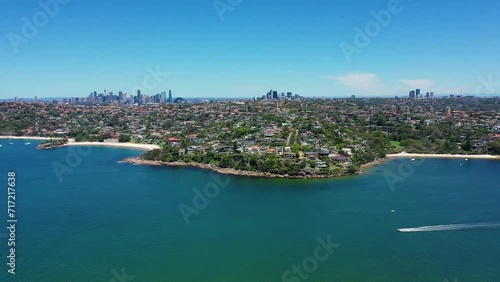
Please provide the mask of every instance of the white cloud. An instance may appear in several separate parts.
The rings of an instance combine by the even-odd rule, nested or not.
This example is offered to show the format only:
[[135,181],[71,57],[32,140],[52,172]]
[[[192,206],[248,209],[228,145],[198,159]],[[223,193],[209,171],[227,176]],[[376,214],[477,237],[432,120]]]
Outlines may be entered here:
[[354,73],[349,73],[345,75],[332,77],[327,77],[328,79],[336,82],[340,85],[350,90],[363,91],[367,92],[371,92],[374,90],[379,90],[385,86],[380,82],[380,81],[377,75],[372,73],[361,73],[358,72]]
[[424,79],[411,79],[407,80],[400,80],[398,81],[403,83],[410,88],[415,89],[420,89],[431,88],[436,83],[432,80]]

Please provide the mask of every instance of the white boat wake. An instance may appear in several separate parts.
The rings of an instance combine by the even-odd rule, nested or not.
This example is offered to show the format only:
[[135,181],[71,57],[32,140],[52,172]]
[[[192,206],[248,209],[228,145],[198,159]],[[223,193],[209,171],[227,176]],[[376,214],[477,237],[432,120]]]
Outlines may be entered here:
[[397,229],[397,231],[402,232],[427,232],[450,231],[462,230],[485,229],[500,229],[500,223],[479,223],[475,224],[453,224],[445,225],[425,226],[413,228],[405,228]]

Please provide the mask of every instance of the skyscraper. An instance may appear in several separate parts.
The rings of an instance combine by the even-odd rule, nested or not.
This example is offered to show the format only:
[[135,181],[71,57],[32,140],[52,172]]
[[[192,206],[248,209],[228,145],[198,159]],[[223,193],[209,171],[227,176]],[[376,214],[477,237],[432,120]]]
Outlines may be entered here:
[[278,95],[278,91],[273,91],[272,94],[272,99],[278,100],[279,99]]
[[137,92],[136,99],[135,99],[137,103],[139,103],[140,105],[141,101],[141,90],[137,90]]
[[416,89],[416,98],[419,98],[421,95],[421,90],[420,89]]
[[169,90],[169,95],[168,102],[172,102],[173,100],[172,92],[173,91]]

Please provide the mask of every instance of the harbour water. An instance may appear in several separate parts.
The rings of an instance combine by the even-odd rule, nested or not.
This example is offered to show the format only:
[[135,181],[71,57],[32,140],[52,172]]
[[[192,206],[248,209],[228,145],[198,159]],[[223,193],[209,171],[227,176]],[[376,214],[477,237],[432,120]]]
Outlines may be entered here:
[[[37,141],[0,140],[0,180],[4,183],[0,199],[0,255],[2,259],[0,281],[310,281],[500,281],[500,227],[500,208],[499,161],[449,159],[395,160],[370,168],[365,175],[326,180],[275,180],[225,176],[198,169],[137,166],[118,162],[125,158],[142,154],[138,150],[96,147],[90,148],[64,148],[46,151],[36,149]],[[8,274],[7,174],[10,170],[16,172],[16,275]]]

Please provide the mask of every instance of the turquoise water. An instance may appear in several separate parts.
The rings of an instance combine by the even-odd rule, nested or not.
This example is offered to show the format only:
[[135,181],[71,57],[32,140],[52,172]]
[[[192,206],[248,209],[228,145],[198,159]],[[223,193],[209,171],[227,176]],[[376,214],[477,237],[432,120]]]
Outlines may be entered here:
[[[116,163],[124,158],[142,154],[136,150],[96,147],[79,153],[81,158],[70,159],[68,148],[46,151],[35,150],[36,142],[14,141],[0,140],[0,181],[6,184],[0,198],[0,254],[2,258],[0,281],[279,281],[500,281],[500,230],[493,224],[500,223],[500,162],[483,160],[425,160],[419,165],[412,163],[413,173],[397,172],[402,163],[409,164],[408,160],[396,160],[371,168],[366,175],[331,180],[295,181],[255,179],[223,176],[196,169],[137,166]],[[7,174],[11,169],[17,173],[17,253],[16,276],[7,274],[6,220]],[[318,237],[326,241],[330,235],[331,242],[339,244],[324,261],[316,261],[302,277],[293,273],[292,265],[300,265],[314,255]],[[438,225],[488,223],[489,228],[400,233],[396,229]],[[190,216],[188,225],[179,210],[180,203],[193,207],[194,190],[209,187],[213,197],[200,202],[195,214]],[[53,167],[54,161],[70,169],[58,177]],[[388,174],[398,175],[400,182],[391,187],[386,178]],[[288,269],[292,272],[282,277]]]

